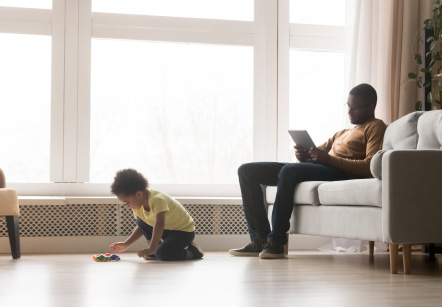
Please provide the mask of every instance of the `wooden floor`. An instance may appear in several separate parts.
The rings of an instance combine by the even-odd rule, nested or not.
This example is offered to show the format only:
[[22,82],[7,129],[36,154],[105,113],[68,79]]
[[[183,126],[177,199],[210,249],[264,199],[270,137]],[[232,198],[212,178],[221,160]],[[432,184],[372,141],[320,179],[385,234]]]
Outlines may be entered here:
[[405,275],[401,272],[402,260],[399,264],[399,275],[389,274],[389,258],[387,253],[377,253],[373,256],[363,253],[326,253],[314,251],[305,252],[290,252],[287,259],[273,260],[262,260],[258,258],[232,257],[225,252],[208,252],[203,260],[176,262],[144,261],[132,253],[122,253],[120,262],[95,263],[90,254],[36,255],[24,254],[20,260],[12,260],[9,255],[0,255],[0,306],[89,306],[93,307],[124,306],[310,306],[442,306],[442,281],[441,256],[434,262],[428,262],[427,257],[418,253],[412,256],[412,275]]

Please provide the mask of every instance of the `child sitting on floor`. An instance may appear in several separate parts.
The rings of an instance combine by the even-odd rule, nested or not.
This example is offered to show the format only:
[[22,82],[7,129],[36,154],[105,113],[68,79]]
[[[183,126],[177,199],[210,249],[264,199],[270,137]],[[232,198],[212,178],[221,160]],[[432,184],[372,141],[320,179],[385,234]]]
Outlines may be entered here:
[[203,257],[203,252],[199,246],[193,242],[195,235],[195,227],[193,219],[181,204],[177,201],[164,193],[148,188],[148,181],[142,174],[133,169],[124,169],[117,172],[111,187],[112,193],[129,208],[133,210],[137,225],[131,235],[123,242],[114,242],[110,246],[111,251],[115,253],[123,252],[132,244],[143,235],[150,243],[150,247],[138,251],[138,256],[147,259],[157,259],[166,261],[192,259],[199,259]]

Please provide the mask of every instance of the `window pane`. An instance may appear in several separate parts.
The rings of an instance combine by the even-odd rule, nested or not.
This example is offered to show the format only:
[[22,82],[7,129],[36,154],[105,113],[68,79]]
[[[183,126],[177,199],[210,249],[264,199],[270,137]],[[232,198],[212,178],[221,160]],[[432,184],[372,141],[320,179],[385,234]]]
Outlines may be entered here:
[[0,89],[0,138],[2,142],[0,149],[0,166],[5,172],[8,182],[49,182],[50,127],[51,63],[51,38],[46,36],[39,36],[8,34],[0,34]]
[[345,24],[345,0],[318,0],[312,1],[308,0],[290,0],[290,23],[309,24],[344,26]]
[[[290,74],[289,125],[290,129],[304,129],[308,130],[313,140],[317,146],[323,143],[337,131],[343,129],[346,122],[347,112],[345,105],[347,97],[344,93],[344,53],[300,51],[290,50]],[[291,156],[294,162],[293,142],[291,143],[290,150]]]
[[93,39],[92,44],[91,120],[91,182],[110,182],[118,169],[133,167],[144,173],[154,183],[237,183],[236,169],[242,162],[252,160],[253,116],[253,47],[215,46],[209,45],[106,40]]
[[237,20],[251,21],[254,20],[254,0],[164,0],[127,0],[123,1],[119,0],[92,0],[92,12],[102,12],[126,14],[135,14],[160,16],[196,18],[214,19]]
[[0,0],[0,6],[10,7],[31,8],[48,9],[52,9],[52,0]]

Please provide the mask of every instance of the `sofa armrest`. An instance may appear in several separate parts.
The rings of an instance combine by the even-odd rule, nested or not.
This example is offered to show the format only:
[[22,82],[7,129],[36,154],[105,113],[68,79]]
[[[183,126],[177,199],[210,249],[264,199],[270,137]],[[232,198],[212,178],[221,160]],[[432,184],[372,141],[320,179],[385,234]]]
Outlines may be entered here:
[[382,185],[383,237],[385,242],[394,243],[437,243],[442,241],[442,150],[392,150],[384,153],[382,160]]

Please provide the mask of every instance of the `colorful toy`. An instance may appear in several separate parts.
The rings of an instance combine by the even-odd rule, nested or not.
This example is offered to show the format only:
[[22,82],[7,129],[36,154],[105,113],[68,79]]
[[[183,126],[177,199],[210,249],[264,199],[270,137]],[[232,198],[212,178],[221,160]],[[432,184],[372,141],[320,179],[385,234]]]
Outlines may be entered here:
[[115,261],[119,261],[121,260],[119,256],[118,255],[106,253],[107,254],[98,254],[92,257],[95,262],[104,262]]

